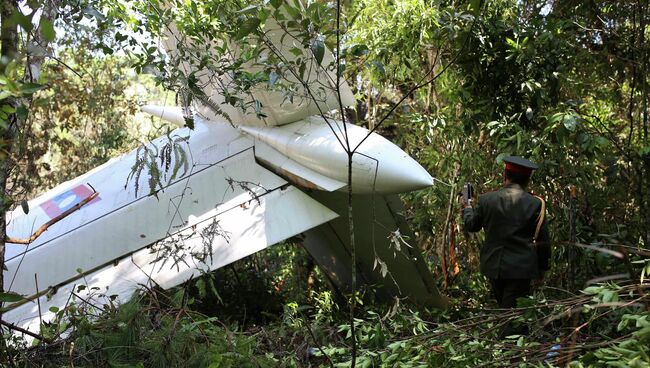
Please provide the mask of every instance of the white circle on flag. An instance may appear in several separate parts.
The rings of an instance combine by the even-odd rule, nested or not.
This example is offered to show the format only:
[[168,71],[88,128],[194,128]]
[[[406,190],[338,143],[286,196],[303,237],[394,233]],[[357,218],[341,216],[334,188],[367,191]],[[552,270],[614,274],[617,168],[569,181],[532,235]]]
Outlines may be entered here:
[[71,194],[68,196],[60,202],[59,203],[59,208],[65,208],[70,205],[76,200],[77,196],[75,194]]

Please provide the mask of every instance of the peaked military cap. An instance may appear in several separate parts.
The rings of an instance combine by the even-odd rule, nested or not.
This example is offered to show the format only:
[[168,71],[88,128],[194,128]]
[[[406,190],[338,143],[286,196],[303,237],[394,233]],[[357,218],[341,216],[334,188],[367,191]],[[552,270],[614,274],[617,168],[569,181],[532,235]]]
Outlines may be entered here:
[[503,162],[505,162],[507,171],[515,172],[523,174],[528,175],[532,174],[533,170],[540,168],[538,165],[522,157],[516,156],[507,156],[503,158]]

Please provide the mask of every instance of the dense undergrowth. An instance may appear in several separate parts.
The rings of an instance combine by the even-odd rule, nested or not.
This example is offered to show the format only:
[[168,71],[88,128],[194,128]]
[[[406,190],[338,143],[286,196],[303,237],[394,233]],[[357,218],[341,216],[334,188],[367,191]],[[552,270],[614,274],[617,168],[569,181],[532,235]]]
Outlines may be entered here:
[[[290,245],[284,245],[253,257],[169,291],[144,289],[123,305],[115,305],[108,296],[104,305],[71,304],[59,313],[60,321],[44,326],[44,338],[60,338],[50,343],[35,341],[30,343],[15,336],[11,340],[10,359],[4,365],[26,367],[269,367],[349,366],[351,357],[349,320],[345,303],[324,285],[313,281],[321,278],[312,265],[304,264],[304,250]],[[646,280],[648,267],[647,262],[641,279],[597,282],[574,294],[554,287],[542,286],[536,289],[533,297],[520,300],[519,308],[512,310],[498,310],[487,294],[479,292],[470,297],[462,293],[462,284],[449,291],[453,303],[448,310],[429,310],[406,304],[397,298],[391,303],[378,304],[371,302],[372,288],[366,289],[359,299],[363,306],[355,318],[358,343],[357,367],[490,367],[495,366],[646,367],[650,365],[650,285]],[[528,325],[531,332],[529,336],[511,336],[504,340],[497,339],[499,328],[510,321]],[[458,282],[480,284],[486,282],[476,274],[468,273],[460,276]]]

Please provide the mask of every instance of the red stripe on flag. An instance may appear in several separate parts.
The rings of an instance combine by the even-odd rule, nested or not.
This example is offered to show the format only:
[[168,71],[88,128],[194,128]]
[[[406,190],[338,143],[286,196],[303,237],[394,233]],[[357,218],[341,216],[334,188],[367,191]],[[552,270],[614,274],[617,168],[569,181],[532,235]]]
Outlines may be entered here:
[[50,218],[53,218],[60,215],[62,213],[59,208],[57,204],[52,200],[48,200],[48,201],[40,205],[40,206],[44,211]]
[[[51,218],[57,217],[64,212],[64,208],[67,209],[77,204],[89,196],[93,194],[93,191],[85,185],[79,185],[65,192],[58,194],[51,199],[41,204],[40,206],[47,215]],[[61,202],[71,195],[75,195],[75,202],[62,207]],[[95,203],[100,200],[99,195],[87,204]]]

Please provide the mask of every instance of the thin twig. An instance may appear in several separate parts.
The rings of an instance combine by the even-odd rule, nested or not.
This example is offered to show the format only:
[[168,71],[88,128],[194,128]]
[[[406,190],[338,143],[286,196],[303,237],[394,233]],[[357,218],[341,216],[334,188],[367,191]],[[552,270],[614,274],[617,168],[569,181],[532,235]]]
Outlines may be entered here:
[[[36,298],[37,302],[39,317],[39,329],[43,330],[42,329],[43,327],[43,323],[41,307],[40,298]],[[34,274],[36,292],[37,294],[39,293],[39,289],[38,282],[37,273]]]
[[36,339],[43,341],[47,343],[52,343],[52,340],[43,336],[22,328],[11,323],[7,322],[3,320],[0,320],[0,325],[2,325],[10,329],[30,336]]
[[83,75],[78,72],[60,59],[53,55],[48,55],[48,57],[56,61],[68,69],[80,78],[83,78]]
[[303,320],[308,331],[314,343],[317,347],[323,356],[327,359],[329,364],[331,368],[335,368],[332,360],[331,359],[325,352],[317,341],[313,332],[310,325],[309,321],[305,319],[303,319]]

